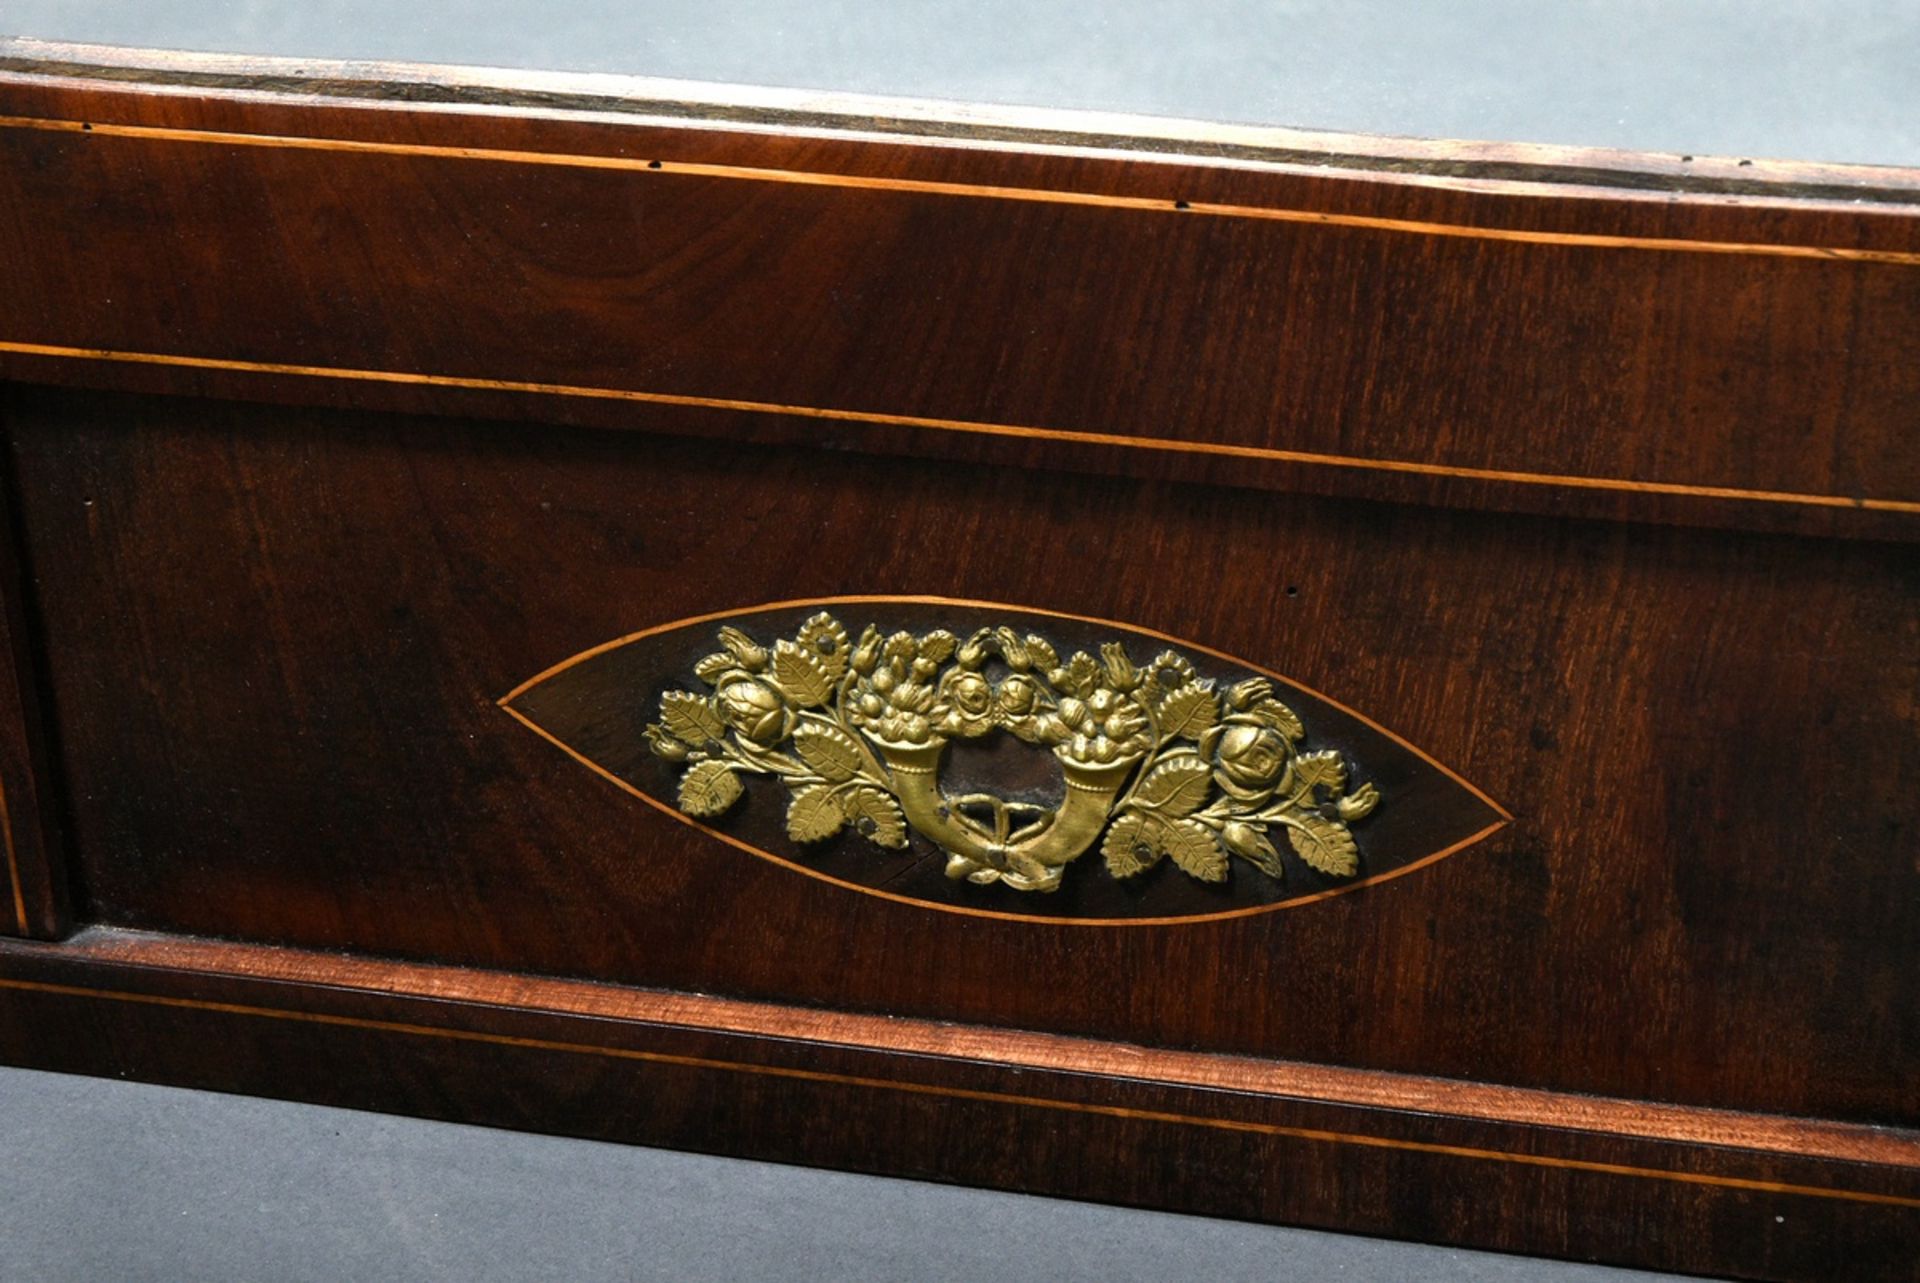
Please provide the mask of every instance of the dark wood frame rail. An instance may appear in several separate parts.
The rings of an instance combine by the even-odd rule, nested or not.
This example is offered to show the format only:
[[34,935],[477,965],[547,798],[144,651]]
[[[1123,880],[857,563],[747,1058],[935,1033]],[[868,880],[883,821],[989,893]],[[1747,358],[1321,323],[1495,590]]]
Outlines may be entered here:
[[[1532,1253],[1765,1278],[1920,1278],[1920,703],[1920,171],[1322,135],[569,77],[229,58],[0,41],[0,409],[6,442],[0,769],[9,886],[0,951],[0,1059],[17,1064]],[[716,820],[734,847],[640,805],[515,723],[499,702],[532,675],[620,636],[700,616],[862,596],[994,602],[1172,636],[1336,696],[1469,784],[1502,818],[1452,858],[1324,902],[1210,922],[998,921],[851,893],[742,853],[770,839]]]

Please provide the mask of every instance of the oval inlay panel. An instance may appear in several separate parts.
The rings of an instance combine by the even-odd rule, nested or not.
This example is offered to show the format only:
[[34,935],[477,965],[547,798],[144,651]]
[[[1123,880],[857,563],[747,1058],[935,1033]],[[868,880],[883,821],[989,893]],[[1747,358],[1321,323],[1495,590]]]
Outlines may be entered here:
[[862,596],[753,608],[657,626],[575,656],[511,692],[501,706],[576,759],[659,809],[750,853],[857,890],[960,912],[1108,924],[1229,916],[1302,904],[1411,870],[1487,837],[1509,819],[1491,800],[1418,750],[1352,711],[1280,675],[1194,644],[1123,624],[978,602]]

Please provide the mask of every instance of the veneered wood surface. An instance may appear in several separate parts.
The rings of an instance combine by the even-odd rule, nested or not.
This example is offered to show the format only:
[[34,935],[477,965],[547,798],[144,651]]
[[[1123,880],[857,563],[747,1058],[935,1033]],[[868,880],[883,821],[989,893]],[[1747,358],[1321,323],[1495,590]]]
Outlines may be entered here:
[[[1900,546],[1509,517],[842,455],[448,421],[384,419],[16,389],[10,418],[34,564],[61,568],[39,584],[88,917],[109,923],[1375,1068],[1685,1103],[1910,1125],[1917,1116],[1912,980],[1920,931],[1909,842],[1919,569]],[[494,702],[534,672],[636,628],[728,607],[840,593],[850,588],[1030,602],[1177,633],[1296,677],[1403,735],[1514,812],[1514,825],[1459,856],[1379,886],[1277,914],[1182,927],[1067,927],[955,917],[840,890],[728,848],[625,795],[513,722]]]
[[[971,440],[1002,461],[1031,448],[1102,447],[1120,467],[1325,487],[1396,497],[1872,533],[1910,533],[1920,506],[1920,467],[1908,442],[1920,380],[1902,337],[1920,327],[1920,236],[1912,206],[1767,197],[1460,183],[1268,166],[817,136],[795,129],[642,124],[316,101],[144,93],[14,74],[0,78],[0,157],[16,180],[0,196],[0,338],[6,369],[35,378],[151,380],[153,358],[212,361],[214,369],[159,366],[173,391],[210,385],[223,393],[385,401],[422,388],[512,396],[595,419],[722,432],[739,410],[801,412],[814,435],[935,453]],[[62,246],[84,208],[86,246]]]

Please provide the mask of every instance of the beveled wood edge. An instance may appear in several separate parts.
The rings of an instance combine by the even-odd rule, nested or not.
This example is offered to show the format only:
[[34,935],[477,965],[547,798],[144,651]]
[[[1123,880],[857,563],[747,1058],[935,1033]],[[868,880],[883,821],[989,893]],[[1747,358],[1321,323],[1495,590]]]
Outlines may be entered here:
[[23,936],[29,934],[29,923],[11,815],[5,792],[4,781],[0,781],[0,833],[4,838],[4,850],[9,877],[9,888],[17,933]]
[[0,934],[57,940],[69,930],[65,859],[60,837],[62,826],[52,799],[56,786],[46,741],[51,730],[42,715],[43,693],[24,530],[17,524],[18,490],[13,474],[4,404],[0,404],[0,852],[6,875],[0,890]]
[[905,140],[992,148],[1129,155],[1140,159],[1237,164],[1264,168],[1353,171],[1388,180],[1478,189],[1589,188],[1609,196],[1677,194],[1822,203],[1920,205],[1920,168],[1649,152],[1549,144],[1357,134],[1124,113],[972,103],[598,73],[541,71],[390,61],[353,61],[152,49],[0,36],[0,75],[110,83],[123,88],[260,98],[332,98],[363,106],[414,107],[654,120],[668,123]]
[[[1385,1110],[1434,1118],[1671,1143],[1778,1157],[1873,1164],[1920,1171],[1920,1131],[1605,1097],[1233,1055],[1169,1050],[1085,1038],[900,1017],[878,1016],[608,984],[91,926],[60,943],[0,942],[0,955],[305,986],[363,994],[496,1007],[537,1014],[572,1016],[766,1038],[874,1053],[917,1056],[1210,1090],[1275,1099]],[[1742,1188],[1776,1188],[1775,1184],[1657,1169],[1621,1168],[1620,1173]],[[1920,1208],[1920,1199],[1793,1185],[1784,1191]],[[244,1014],[309,1018],[307,1013],[165,998],[169,1003]],[[1356,1135],[1349,1142],[1449,1153],[1455,1148]],[[87,989],[0,979],[0,987],[87,993]],[[1538,1156],[1475,1150],[1466,1156],[1545,1162]],[[140,998],[101,989],[100,997]],[[431,1034],[434,1029],[406,1026],[403,1031]],[[1605,1166],[1566,1160],[1574,1168]]]

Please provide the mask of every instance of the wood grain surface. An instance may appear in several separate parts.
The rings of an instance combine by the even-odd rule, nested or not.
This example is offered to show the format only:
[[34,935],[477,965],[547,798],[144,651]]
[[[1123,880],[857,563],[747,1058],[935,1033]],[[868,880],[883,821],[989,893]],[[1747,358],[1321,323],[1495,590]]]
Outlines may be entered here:
[[[11,839],[0,925],[0,952],[0,1057],[16,1063],[1459,1243],[1774,1279],[1914,1278],[1920,1257],[1919,529],[1920,178],[1773,165],[1683,182],[1666,160],[1411,148],[1209,133],[958,119],[780,100],[598,103],[416,69],[372,79],[123,57],[34,67],[0,48],[0,473],[5,491],[0,769]],[[1472,847],[1294,910],[1134,922],[1068,909],[1022,921],[862,893],[770,860],[750,807],[701,832],[528,731],[501,697],[609,640],[767,605],[850,597],[908,599],[973,620],[988,603],[1174,637],[1324,695],[1311,721],[1366,760],[1365,724],[1473,787],[1374,816],[1404,852]],[[693,649],[571,692],[638,731]]]

